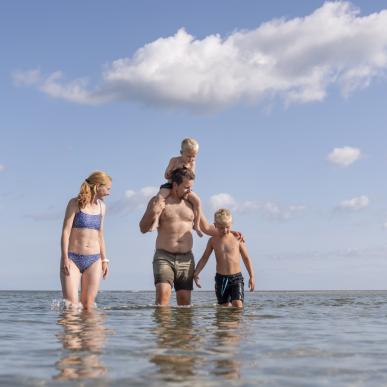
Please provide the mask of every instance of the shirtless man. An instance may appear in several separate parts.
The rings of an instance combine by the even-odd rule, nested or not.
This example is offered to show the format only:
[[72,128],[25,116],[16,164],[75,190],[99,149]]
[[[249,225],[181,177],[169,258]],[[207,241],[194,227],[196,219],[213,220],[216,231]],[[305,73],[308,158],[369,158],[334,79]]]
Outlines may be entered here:
[[[173,287],[174,285],[178,305],[189,305],[191,301],[191,292],[193,288],[193,276],[195,265],[194,258],[192,253],[193,239],[192,235],[194,216],[192,205],[187,198],[191,191],[195,177],[193,172],[186,168],[179,168],[173,171],[171,178],[172,187],[171,192],[164,202],[159,200],[155,197],[151,199],[139,224],[142,234],[151,231],[154,220],[159,219],[158,235],[156,241],[156,249],[153,260],[154,281],[156,288],[156,305],[168,305]],[[209,225],[207,219],[201,213],[200,226],[201,230],[208,235],[216,235],[215,225]]]

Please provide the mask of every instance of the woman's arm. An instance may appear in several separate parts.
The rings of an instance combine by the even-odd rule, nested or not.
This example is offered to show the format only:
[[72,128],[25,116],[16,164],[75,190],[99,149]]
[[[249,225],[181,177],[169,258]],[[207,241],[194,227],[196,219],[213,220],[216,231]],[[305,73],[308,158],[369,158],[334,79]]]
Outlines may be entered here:
[[68,248],[70,235],[74,218],[74,217],[78,209],[77,200],[74,198],[69,201],[69,202],[66,208],[62,229],[61,240],[61,268],[65,275],[69,275],[69,267]]
[[108,274],[109,270],[109,266],[108,264],[109,260],[107,259],[106,254],[104,235],[104,222],[106,211],[106,206],[102,201],[101,206],[101,223],[99,233],[100,254],[102,263],[102,268],[103,278],[105,279]]

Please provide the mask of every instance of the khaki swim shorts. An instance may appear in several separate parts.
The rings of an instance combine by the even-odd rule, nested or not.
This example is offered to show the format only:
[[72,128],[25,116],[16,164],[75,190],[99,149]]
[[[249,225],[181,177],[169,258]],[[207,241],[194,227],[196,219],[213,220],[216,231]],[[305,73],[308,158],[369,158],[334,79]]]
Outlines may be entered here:
[[184,253],[173,253],[160,249],[156,249],[153,260],[154,283],[168,283],[177,290],[193,290],[193,277],[195,265],[194,257],[191,251]]

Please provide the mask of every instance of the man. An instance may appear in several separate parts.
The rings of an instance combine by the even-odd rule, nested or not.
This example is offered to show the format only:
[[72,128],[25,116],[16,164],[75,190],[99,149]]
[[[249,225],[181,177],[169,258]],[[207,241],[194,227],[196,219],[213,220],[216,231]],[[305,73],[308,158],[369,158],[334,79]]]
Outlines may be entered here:
[[[193,288],[194,258],[192,253],[193,239],[192,235],[194,215],[193,208],[187,198],[192,189],[195,176],[191,170],[186,168],[178,168],[172,172],[171,180],[172,184],[171,194],[164,201],[160,201],[155,197],[151,199],[139,224],[142,234],[150,231],[155,220],[159,217],[158,235],[156,241],[156,249],[153,260],[154,281],[156,288],[156,305],[168,305],[173,287],[174,285],[178,305],[189,305],[191,301],[191,292]],[[209,235],[215,235],[216,231],[214,225],[209,225],[207,220],[202,214],[200,222],[200,227],[203,232]]]

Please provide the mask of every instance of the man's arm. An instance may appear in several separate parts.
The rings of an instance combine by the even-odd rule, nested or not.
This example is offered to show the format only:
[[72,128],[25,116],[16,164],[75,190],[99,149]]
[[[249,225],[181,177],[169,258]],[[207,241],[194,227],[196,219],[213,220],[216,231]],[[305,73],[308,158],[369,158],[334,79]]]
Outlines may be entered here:
[[202,210],[200,218],[200,225],[201,231],[210,236],[218,236],[218,233],[214,225],[215,224],[209,224]]
[[140,221],[139,226],[142,233],[145,233],[150,231],[153,225],[156,220],[161,214],[165,207],[165,202],[163,201],[157,200],[157,197],[153,197],[149,202],[145,212],[141,220]]
[[245,243],[241,242],[240,243],[240,252],[244,263],[249,275],[249,287],[250,291],[253,291],[255,286],[255,282],[254,273],[252,262],[248,254],[248,252]]
[[201,286],[199,282],[199,274],[203,269],[207,262],[213,250],[211,239],[209,239],[205,250],[201,258],[197,264],[194,273],[194,279],[197,286],[197,287],[201,288]]

